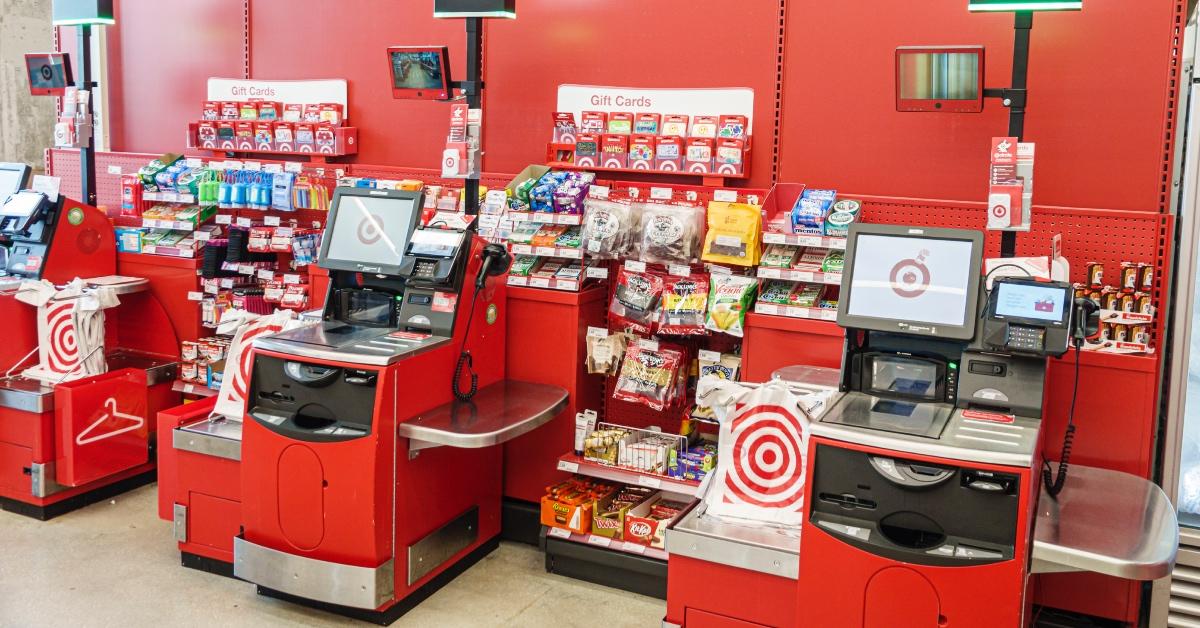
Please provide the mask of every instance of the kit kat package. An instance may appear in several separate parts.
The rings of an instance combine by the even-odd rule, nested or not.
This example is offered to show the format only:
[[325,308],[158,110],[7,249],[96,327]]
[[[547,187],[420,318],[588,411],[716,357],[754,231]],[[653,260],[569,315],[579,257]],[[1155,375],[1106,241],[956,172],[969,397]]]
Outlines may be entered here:
[[628,168],[629,137],[621,134],[607,134],[602,137],[601,146],[602,159],[601,167],[605,168],[620,169]]
[[629,144],[628,167],[637,170],[655,170],[656,143],[654,135],[641,134],[631,136]]
[[576,166],[593,168],[599,166],[600,136],[592,133],[580,133],[577,138],[574,156],[574,162]]
[[672,172],[681,170],[684,151],[684,138],[673,136],[671,137],[660,137],[656,138],[656,170]]

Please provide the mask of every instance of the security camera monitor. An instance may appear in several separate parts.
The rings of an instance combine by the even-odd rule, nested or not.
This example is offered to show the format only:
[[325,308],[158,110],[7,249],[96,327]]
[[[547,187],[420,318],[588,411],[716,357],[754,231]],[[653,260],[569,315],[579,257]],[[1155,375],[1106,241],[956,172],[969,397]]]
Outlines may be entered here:
[[963,46],[959,47],[899,47],[896,52],[896,88],[897,110],[901,112],[925,112],[974,113],[983,111],[984,83],[984,48],[980,46]]
[[446,47],[398,47],[388,47],[388,55],[392,80],[393,97],[399,99],[449,100],[451,92],[451,84],[448,51]]
[[68,54],[63,53],[32,53],[24,55],[31,95],[61,95],[69,85],[73,82],[70,67]]

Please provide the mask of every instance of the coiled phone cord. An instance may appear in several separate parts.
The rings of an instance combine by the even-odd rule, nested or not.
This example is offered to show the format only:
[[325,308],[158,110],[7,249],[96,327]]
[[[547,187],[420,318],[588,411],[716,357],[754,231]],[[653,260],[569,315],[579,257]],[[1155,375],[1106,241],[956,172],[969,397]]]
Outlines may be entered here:
[[[480,290],[476,289],[473,294],[464,336],[464,347],[458,359],[452,382],[453,394],[460,401],[470,401],[478,391],[478,377],[473,368],[473,357],[466,347],[466,343],[470,337],[470,331]],[[460,381],[465,370],[469,374],[470,382],[469,391],[460,391]]]
[[1081,340],[1075,339],[1073,343],[1075,351],[1075,369],[1073,390],[1067,425],[1064,436],[1061,457],[1056,473],[1052,471],[1049,461],[1043,461],[1042,478],[1047,493],[1052,497],[1057,497],[1064,487],[1068,472],[1070,456],[1076,428],[1074,421],[1075,410],[1079,387]]

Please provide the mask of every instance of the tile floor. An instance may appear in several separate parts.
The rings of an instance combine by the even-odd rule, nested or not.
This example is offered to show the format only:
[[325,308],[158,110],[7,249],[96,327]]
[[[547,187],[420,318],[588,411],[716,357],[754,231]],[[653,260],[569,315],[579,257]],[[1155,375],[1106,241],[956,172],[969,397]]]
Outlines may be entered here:
[[[151,485],[44,523],[0,511],[0,628],[203,627],[235,628],[269,626],[366,626],[370,625],[256,596],[253,585],[180,567],[170,523],[156,518],[156,487]],[[507,543],[394,624],[403,627],[548,626],[559,628],[594,626],[658,627],[665,612],[664,602],[545,573],[542,553],[528,546]],[[573,615],[568,609],[584,609],[586,613]],[[602,609],[602,617],[593,617],[592,612]]]

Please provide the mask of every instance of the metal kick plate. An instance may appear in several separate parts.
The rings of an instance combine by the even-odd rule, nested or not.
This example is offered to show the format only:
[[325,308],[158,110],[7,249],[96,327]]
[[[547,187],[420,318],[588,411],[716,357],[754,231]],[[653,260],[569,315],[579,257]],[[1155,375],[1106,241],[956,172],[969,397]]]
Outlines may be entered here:
[[374,568],[356,566],[301,557],[255,544],[239,536],[234,538],[234,576],[267,588],[309,600],[368,610],[374,610],[394,597],[394,563],[391,559]]
[[30,467],[31,488],[31,492],[34,497],[43,498],[58,492],[66,488],[56,482],[56,465],[53,461],[49,463],[32,463]]
[[174,537],[177,542],[185,543],[188,541],[187,526],[187,513],[188,509],[186,505],[180,504],[173,504],[173,513]]
[[172,430],[172,444],[174,449],[236,461],[241,461],[241,438],[242,422],[223,419],[212,420],[207,419]]
[[420,540],[408,548],[408,585],[411,586],[455,555],[470,546],[478,539],[479,523],[479,510],[477,505],[466,512]]

